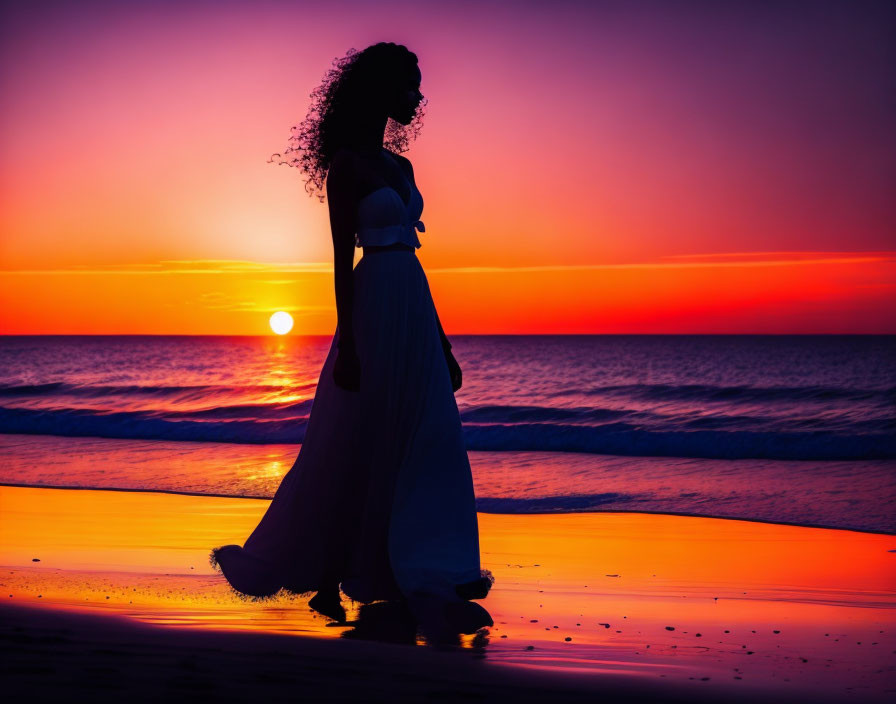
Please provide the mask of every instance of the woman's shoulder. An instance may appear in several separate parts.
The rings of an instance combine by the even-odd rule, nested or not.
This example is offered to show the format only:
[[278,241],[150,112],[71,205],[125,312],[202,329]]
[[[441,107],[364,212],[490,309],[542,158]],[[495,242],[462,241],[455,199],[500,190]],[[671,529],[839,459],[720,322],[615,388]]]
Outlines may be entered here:
[[397,162],[401,165],[412,180],[413,180],[414,174],[412,162],[404,156],[390,150],[387,150],[390,155],[394,157]]
[[403,155],[397,152],[395,152],[389,149],[386,149],[389,155],[390,155],[398,161],[409,166],[412,164],[409,159]]
[[333,154],[330,161],[330,169],[337,168],[341,170],[348,168],[354,169],[358,159],[358,154],[349,148],[347,147],[339,147]]
[[328,187],[337,184],[347,185],[354,182],[358,170],[357,163],[357,155],[351,150],[342,146],[332,156],[327,173],[326,180]]

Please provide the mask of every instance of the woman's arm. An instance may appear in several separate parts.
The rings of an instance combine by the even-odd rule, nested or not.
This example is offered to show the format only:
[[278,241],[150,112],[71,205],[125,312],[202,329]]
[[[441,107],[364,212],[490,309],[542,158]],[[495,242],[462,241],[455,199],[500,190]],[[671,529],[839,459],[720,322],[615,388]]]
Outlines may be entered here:
[[446,353],[450,350],[452,346],[445,333],[443,329],[439,318],[438,313],[434,308],[436,319],[441,340],[443,349]]
[[357,354],[354,335],[352,310],[354,294],[353,265],[355,244],[354,237],[356,230],[357,206],[354,164],[351,156],[341,151],[333,160],[327,178],[327,192],[334,250],[334,276],[338,325],[338,349],[333,368],[333,378],[336,386],[349,391],[360,392],[360,364]]
[[437,312],[434,308],[437,323],[444,353],[450,376],[452,387],[455,392],[461,388],[462,384],[462,371],[459,364],[451,351],[451,344],[444,332]]
[[328,204],[334,251],[334,277],[340,348],[350,347],[354,349],[354,337],[352,316],[353,296],[353,266],[355,245],[354,238],[356,230],[356,209],[354,167],[351,155],[345,151],[340,151],[335,156],[329,168],[326,184]]

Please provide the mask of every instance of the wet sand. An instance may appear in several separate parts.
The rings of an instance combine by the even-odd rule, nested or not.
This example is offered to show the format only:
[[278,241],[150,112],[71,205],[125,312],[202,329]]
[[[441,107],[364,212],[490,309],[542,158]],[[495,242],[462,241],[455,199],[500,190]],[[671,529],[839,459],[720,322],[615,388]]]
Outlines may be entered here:
[[895,693],[896,536],[733,520],[637,513],[479,514],[482,563],[497,579],[490,595],[480,602],[496,621],[493,627],[459,637],[456,649],[433,649],[387,604],[361,608],[346,600],[351,625],[338,626],[307,608],[307,600],[295,597],[260,603],[240,601],[206,562],[210,547],[243,540],[265,510],[267,501],[150,493],[0,487],[0,549],[4,680],[27,691],[31,700],[76,693],[90,698],[145,698],[191,692],[243,698],[260,687],[259,696],[296,696],[306,691],[313,701],[368,700],[403,701],[462,698],[542,700],[552,691],[573,702],[577,697],[647,698],[656,701],[749,700],[886,701]]

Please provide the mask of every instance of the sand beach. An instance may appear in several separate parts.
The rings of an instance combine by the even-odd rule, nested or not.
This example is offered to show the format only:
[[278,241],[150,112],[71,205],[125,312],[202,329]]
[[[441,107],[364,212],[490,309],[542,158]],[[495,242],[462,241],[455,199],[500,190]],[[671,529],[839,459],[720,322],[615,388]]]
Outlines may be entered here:
[[[641,697],[657,701],[887,701],[894,691],[896,540],[893,535],[735,520],[648,513],[479,514],[483,566],[493,572],[496,582],[484,605],[496,624],[436,649],[384,601],[363,607],[346,599],[349,625],[338,625],[308,609],[306,599],[285,596],[265,603],[240,600],[206,561],[209,547],[242,540],[261,515],[267,501],[149,492],[51,489],[4,486],[0,488],[0,558],[3,601],[4,679],[36,700],[69,691],[96,700],[124,691],[147,699],[199,690],[240,699],[240,689],[263,685],[264,696],[287,697],[305,691],[313,701],[350,701],[363,689],[368,701],[449,701],[453,698],[532,701],[552,692],[571,701],[612,693],[616,701]],[[277,658],[292,658],[290,669],[277,665]]]

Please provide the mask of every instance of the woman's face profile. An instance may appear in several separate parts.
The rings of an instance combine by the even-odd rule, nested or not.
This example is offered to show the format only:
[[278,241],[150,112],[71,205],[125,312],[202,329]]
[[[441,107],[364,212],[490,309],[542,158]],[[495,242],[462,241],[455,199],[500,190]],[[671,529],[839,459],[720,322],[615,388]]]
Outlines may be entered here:
[[414,65],[406,80],[398,86],[397,97],[389,116],[398,123],[406,125],[412,121],[423,96],[419,89],[421,84],[421,73],[418,66]]

